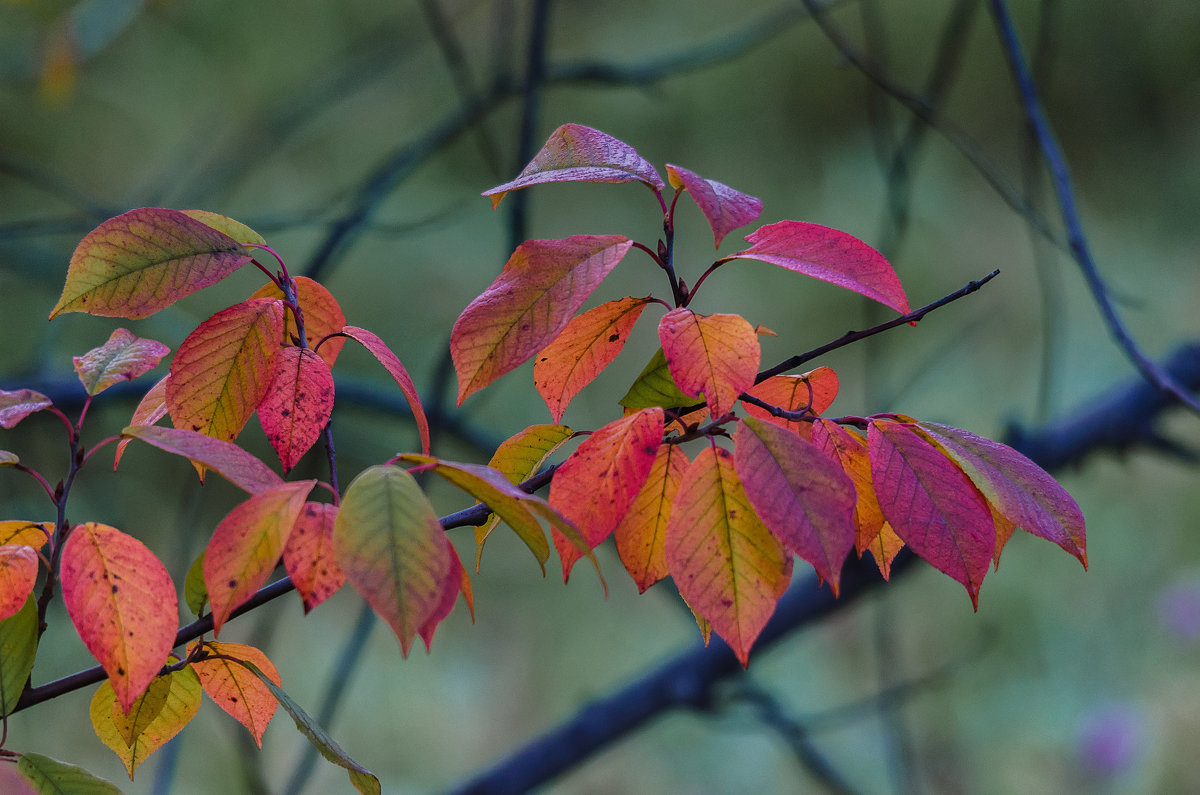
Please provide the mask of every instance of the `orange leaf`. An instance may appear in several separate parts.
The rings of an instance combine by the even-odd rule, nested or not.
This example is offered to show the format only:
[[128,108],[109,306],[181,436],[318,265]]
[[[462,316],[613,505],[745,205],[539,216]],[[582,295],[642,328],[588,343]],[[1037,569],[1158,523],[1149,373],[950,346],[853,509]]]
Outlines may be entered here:
[[996,533],[988,504],[969,478],[939,450],[905,424],[888,421],[874,421],[870,423],[868,445],[876,494],[884,516],[900,538],[916,553],[944,573],[963,584],[976,607],[980,586],[993,560]]
[[414,383],[399,359],[378,336],[368,330],[352,326],[344,326],[341,331],[367,348],[392,376],[404,395],[414,416],[420,436],[423,453],[428,454],[431,446],[428,422]]
[[20,520],[6,520],[0,522],[0,544],[23,545],[31,547],[35,550],[41,549],[49,540],[54,528],[54,523],[50,522],[39,523]]
[[48,397],[33,390],[24,389],[13,391],[0,390],[0,428],[9,429],[14,427],[27,416],[35,412],[51,407],[53,403]]
[[749,650],[773,612],[791,577],[791,560],[779,542],[755,514],[734,468],[733,454],[722,448],[706,447],[688,467],[673,506],[666,537],[666,557],[668,568],[686,602],[727,642],[743,665],[747,665]]
[[[815,415],[820,415],[829,408],[837,394],[839,383],[835,372],[829,367],[823,366],[802,375],[782,375],[769,378],[747,390],[748,394],[770,404],[792,412],[809,411]],[[777,417],[756,405],[744,403],[744,408],[748,414],[789,429],[807,439],[811,435],[812,423]]]
[[[255,674],[233,660],[210,656],[192,663],[192,667],[199,679],[204,691],[218,706],[248,729],[261,750],[263,735],[278,706],[276,698]],[[251,662],[278,686],[282,682],[276,668],[263,652],[254,647],[237,643],[209,642],[203,645],[213,654]]]
[[215,283],[252,260],[251,254],[237,241],[203,223],[175,210],[155,208],[139,208],[107,220],[83,238],[72,256],[62,295],[50,315],[51,320],[62,313],[80,311],[95,315],[136,319],[149,316],[197,290]]
[[620,558],[642,593],[668,574],[665,556],[665,533],[674,499],[682,482],[683,474],[689,463],[685,454],[678,444],[660,444],[649,474],[627,512],[612,533]]
[[667,313],[660,322],[658,329],[659,337],[672,378],[683,392],[693,398],[705,397],[711,416],[715,419],[731,411],[738,395],[753,386],[761,356],[759,342],[752,326],[742,316],[726,314],[699,315],[685,308],[676,308]]
[[754,221],[761,215],[762,201],[733,189],[719,182],[705,178],[683,167],[667,164],[668,179],[671,185],[677,189],[684,188],[700,208],[713,231],[715,246],[719,247],[724,237],[731,231]]
[[255,299],[222,310],[205,321],[184,340],[173,359],[166,387],[166,400],[175,428],[188,429],[226,441],[235,439],[266,394],[274,372],[274,360],[277,354],[283,325],[283,303],[277,300]]
[[650,299],[628,297],[600,305],[574,318],[556,338],[538,355],[534,368],[534,384],[547,405],[555,422],[559,422],[569,402],[618,355],[626,343],[629,333]]
[[336,505],[311,502],[306,502],[288,538],[282,554],[284,566],[302,599],[305,614],[310,611],[340,589],[345,581],[345,576],[334,559],[332,548],[332,532],[337,509]]
[[405,656],[420,629],[438,609],[446,576],[452,565],[441,524],[432,506],[412,476],[398,466],[375,466],[361,472],[346,490],[335,520],[333,543],[335,559],[351,585],[392,628]]
[[[346,323],[346,319],[336,299],[323,285],[307,277],[297,275],[294,279],[298,303],[305,322],[305,335],[307,347],[316,350],[326,364],[332,367],[346,341],[340,337],[332,337],[316,348],[323,338],[342,331]],[[258,289],[250,299],[264,298],[283,299],[283,292],[272,282]],[[289,346],[296,335],[295,321],[290,311],[286,315],[281,343]]]
[[105,344],[92,350],[80,357],[73,357],[74,368],[88,395],[93,396],[118,383],[133,379],[156,367],[171,350],[165,345],[150,339],[139,338],[125,329],[119,328],[114,330]]
[[885,521],[879,531],[869,543],[866,548],[870,551],[885,581],[890,578],[890,568],[896,556],[904,546],[904,542]]
[[603,132],[578,124],[564,124],[554,131],[534,158],[514,180],[486,191],[482,195],[491,197],[494,209],[508,192],[536,184],[577,181],[600,182],[617,182],[640,181],[656,190],[661,190],[666,186],[653,166],[627,144]]
[[36,550],[30,545],[5,543],[0,545],[0,621],[14,615],[21,609],[36,583],[39,563]]
[[[872,544],[886,525],[876,496],[871,474],[871,464],[866,445],[859,436],[828,420],[818,419],[812,423],[812,441],[833,460],[839,463],[844,472],[849,475],[855,486],[857,497],[853,517],[856,530],[855,546],[860,556],[870,547],[874,551],[883,552]],[[876,560],[880,561],[880,555],[876,553]]]
[[811,564],[820,578],[829,582],[833,593],[837,596],[842,566],[855,540],[853,513],[856,502],[854,482],[822,450],[784,428],[755,418],[739,420],[735,441],[735,465],[748,499],[763,522],[787,549]]
[[[151,426],[167,415],[166,396],[166,382],[170,376],[164,376],[146,392],[136,408],[129,422],[129,426]],[[115,471],[123,454],[131,439],[123,438],[118,442],[114,458],[114,469]]]
[[75,526],[62,549],[60,573],[64,603],[80,637],[89,651],[105,669],[123,709],[128,711],[134,700],[145,690],[164,664],[173,645],[178,624],[179,610],[175,588],[164,566],[140,541],[112,527],[91,522]]
[[146,425],[140,426],[134,425],[122,429],[122,435],[140,440],[166,451],[186,457],[216,471],[236,486],[252,494],[256,494],[283,484],[283,479],[260,460],[233,443],[219,440],[197,432]]
[[288,537],[305,504],[305,499],[315,484],[315,479],[286,483],[254,495],[233,508],[218,525],[206,549],[203,567],[204,580],[212,610],[214,634],[218,634],[231,612],[254,594],[267,580],[279,561]]
[[[663,433],[664,414],[661,408],[652,407],[606,425],[584,440],[557,470],[551,484],[548,503],[578,529],[587,545],[593,549],[613,532],[640,491],[652,468]],[[564,582],[580,555],[575,546],[555,530],[552,535],[562,561]]]
[[908,301],[898,277],[883,255],[862,241],[844,232],[815,224],[786,220],[763,226],[745,238],[752,247],[719,261],[747,258],[770,263],[857,292],[905,315],[909,310]]
[[91,722],[98,737],[121,758],[132,781],[137,767],[184,728],[198,712],[202,698],[201,683],[190,666],[156,678],[134,703],[127,714],[123,710],[109,682],[102,682],[93,697],[90,708]]
[[274,375],[266,394],[258,408],[259,419],[268,440],[277,453],[284,471],[289,472],[319,438],[331,416],[334,402],[334,382],[327,363],[311,350],[288,346],[281,349],[275,359]]
[[601,236],[579,235],[560,240],[530,240],[520,245],[512,255],[495,281],[461,313],[452,330],[451,351],[459,381],[458,404],[462,404],[466,397],[523,363],[550,343],[566,326],[591,293],[626,254],[633,242],[619,235]]

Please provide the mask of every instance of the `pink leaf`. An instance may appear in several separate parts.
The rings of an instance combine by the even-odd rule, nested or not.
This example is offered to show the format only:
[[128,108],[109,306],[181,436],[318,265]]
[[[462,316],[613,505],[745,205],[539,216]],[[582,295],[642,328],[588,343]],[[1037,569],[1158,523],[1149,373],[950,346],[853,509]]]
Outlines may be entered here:
[[0,390],[0,428],[11,429],[29,415],[52,406],[52,401],[44,395],[33,390],[25,389],[13,391]]
[[684,188],[700,208],[713,231],[715,247],[719,247],[724,237],[731,231],[754,221],[761,215],[762,201],[733,189],[719,182],[707,179],[683,167],[667,164],[668,180],[675,189]]
[[283,483],[283,479],[260,460],[233,443],[222,441],[198,432],[154,426],[129,426],[122,430],[122,436],[139,439],[161,449],[186,457],[216,471],[236,486],[252,494],[258,493],[275,487]]
[[660,322],[658,329],[659,337],[672,378],[681,390],[691,397],[704,396],[713,419],[718,418],[731,410],[739,394],[753,386],[761,357],[761,350],[755,330],[742,316],[727,314],[699,315],[686,308],[676,308],[667,313]]
[[365,329],[353,326],[345,326],[341,331],[367,348],[393,377],[407,401],[412,412],[419,431],[423,453],[428,454],[430,447],[430,436],[429,425],[414,383],[400,360],[377,335]]
[[275,358],[275,374],[257,412],[265,434],[278,455],[284,471],[289,471],[319,438],[330,418],[334,402],[334,382],[327,363],[312,350],[286,345]]

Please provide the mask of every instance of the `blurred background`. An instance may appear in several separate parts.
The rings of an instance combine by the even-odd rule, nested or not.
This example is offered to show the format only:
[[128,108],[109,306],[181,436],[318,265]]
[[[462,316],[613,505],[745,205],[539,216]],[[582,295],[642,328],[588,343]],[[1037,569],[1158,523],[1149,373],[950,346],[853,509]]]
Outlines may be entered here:
[[[843,383],[834,413],[901,412],[1004,439],[1013,427],[1032,433],[1077,418],[1136,375],[1105,328],[1069,253],[1045,170],[1037,164],[988,3],[974,0],[828,2],[824,33],[799,2],[452,0],[263,3],[226,0],[0,0],[0,389],[37,388],[76,410],[81,393],[69,362],[122,326],[175,347],[206,316],[249,295],[263,280],[250,268],[141,322],[69,315],[47,323],[76,242],[104,219],[139,205],[210,209],[239,219],[263,234],[296,274],[316,274],[341,302],[350,323],[375,330],[400,355],[440,424],[434,453],[484,463],[499,440],[550,417],[524,366],[454,410],[444,353],[456,314],[493,279],[520,238],[622,233],[652,246],[661,230],[655,198],[639,185],[547,185],[509,196],[496,212],[478,192],[512,178],[558,124],[577,121],[624,139],[660,169],[673,162],[763,199],[763,223],[792,218],[846,229],[886,252],[918,307],[998,268],[1002,274],[978,293],[907,327],[827,357]],[[1057,473],[1088,517],[1090,572],[1051,544],[1018,536],[984,586],[977,615],[959,585],[923,567],[755,657],[746,676],[724,684],[707,712],[672,712],[556,781],[553,792],[807,792],[821,789],[787,740],[800,729],[852,790],[865,792],[1200,791],[1194,752],[1200,737],[1200,491],[1195,467],[1175,452],[1136,447],[1120,454],[1104,449]],[[316,716],[332,684],[344,687],[324,727],[392,793],[442,792],[651,666],[697,643],[696,626],[668,583],[639,596],[608,544],[599,553],[611,590],[606,601],[593,574],[545,578],[514,536],[490,540],[475,584],[476,623],[459,606],[432,646],[403,660],[389,631],[361,620],[361,600],[345,590],[305,618],[294,594],[230,624],[221,637],[265,648],[293,698]],[[1144,350],[1158,360],[1200,335],[1200,224],[1200,5],[1189,1],[1072,3],[1012,2],[1021,39],[1070,166],[1085,230],[1118,309]],[[211,704],[129,784],[121,764],[90,730],[88,688],[10,718],[6,746],[77,763],[133,792],[344,792],[345,772],[323,762],[297,775],[308,745],[279,714],[257,753],[247,733]],[[101,456],[79,476],[69,517],[106,522],[140,537],[165,560],[178,584],[239,492],[215,477],[201,489],[186,462],[136,445],[114,475]],[[763,340],[766,365],[883,319],[853,293],[744,260],[720,269],[694,308],[740,313],[780,334]],[[335,428],[342,479],[416,445],[416,434],[396,388],[369,354],[347,348],[339,361]],[[581,430],[603,425],[657,343],[645,318],[623,356],[573,403],[563,421]],[[43,413],[0,435],[0,445],[56,482],[67,462],[60,424]],[[40,684],[92,664],[58,603],[32,678]],[[690,283],[714,258],[711,234],[695,207],[679,204],[676,266]],[[87,418],[91,442],[122,428],[153,375],[102,396]],[[669,292],[655,267],[632,254],[591,300]],[[50,520],[49,505],[30,478],[0,472],[2,518]],[[1155,419],[1157,430],[1185,451],[1200,445],[1200,419],[1177,409]],[[267,457],[262,431],[252,421],[239,441]],[[431,485],[437,507],[448,514],[467,503]],[[465,560],[474,554],[470,528],[451,533]],[[315,454],[296,473],[325,476]],[[720,253],[740,249],[735,232]]]

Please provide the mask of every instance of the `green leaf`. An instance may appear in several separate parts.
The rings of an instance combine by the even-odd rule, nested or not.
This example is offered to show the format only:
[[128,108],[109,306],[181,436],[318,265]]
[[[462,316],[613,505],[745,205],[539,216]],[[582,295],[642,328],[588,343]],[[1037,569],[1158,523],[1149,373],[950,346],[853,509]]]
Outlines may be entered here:
[[39,754],[24,753],[18,763],[18,770],[32,784],[36,791],[42,795],[121,795],[121,790],[106,780],[98,778],[79,767],[67,764]]
[[206,554],[206,550],[201,552],[189,569],[183,587],[185,603],[192,613],[198,617],[202,614],[205,606],[208,602],[208,593],[203,577],[203,567]]
[[32,593],[17,613],[0,622],[0,715],[6,716],[13,711],[28,680],[36,655],[38,638],[37,634],[38,622],[36,602]]
[[625,395],[619,400],[619,405],[632,409],[638,409],[654,407],[672,408],[693,405],[698,401],[683,393],[672,378],[663,349],[659,348]]
[[239,659],[234,661],[245,667],[257,676],[276,698],[281,706],[291,715],[298,729],[327,760],[347,770],[351,782],[358,792],[371,795],[379,795],[381,788],[380,782],[376,776],[353,760],[328,734],[289,697],[283,689],[269,678],[251,662]]
[[229,217],[214,212],[202,210],[182,210],[183,214],[195,219],[243,244],[252,244],[265,245],[266,241],[261,235],[246,225]]

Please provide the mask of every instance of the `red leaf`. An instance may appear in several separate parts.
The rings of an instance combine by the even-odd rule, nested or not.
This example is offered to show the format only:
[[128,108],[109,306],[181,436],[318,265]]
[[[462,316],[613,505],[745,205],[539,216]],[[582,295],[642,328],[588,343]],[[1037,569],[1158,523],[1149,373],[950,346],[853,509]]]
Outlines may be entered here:
[[[873,544],[886,524],[876,496],[871,471],[871,463],[866,444],[859,436],[828,420],[818,419],[812,423],[812,442],[834,461],[838,463],[854,484],[857,496],[853,516],[856,529],[855,545],[859,556],[870,547],[873,552],[880,551]],[[876,560],[882,562],[876,554]]]
[[253,257],[239,242],[203,223],[175,210],[155,208],[139,208],[107,220],[82,239],[72,256],[62,295],[50,315],[51,320],[62,313],[80,311],[95,315],[136,319],[149,316],[197,290],[215,283],[250,261]]
[[53,403],[47,396],[33,390],[24,389],[13,391],[0,390],[0,428],[11,429],[32,413],[51,407]]
[[650,471],[642,487],[613,533],[620,559],[642,592],[668,575],[665,553],[666,528],[671,514],[671,508],[689,462],[680,444],[660,444]]
[[87,523],[75,526],[62,549],[60,573],[64,603],[82,641],[106,671],[123,709],[127,712],[135,699],[144,692],[164,664],[173,645],[178,625],[179,611],[175,588],[163,564],[138,540],[114,528],[99,523]]
[[[323,285],[307,277],[297,275],[294,279],[298,303],[305,322],[305,335],[307,347],[315,350],[331,368],[345,343],[343,338],[335,336],[328,339],[317,350],[317,345],[327,336],[343,331],[346,319],[336,299]],[[250,298],[255,299],[260,298],[283,299],[283,292],[272,282],[258,289]],[[285,316],[285,325],[281,342],[289,346],[296,335],[295,321],[290,311]]]
[[80,357],[73,357],[74,368],[88,394],[93,396],[122,381],[132,380],[157,366],[170,351],[166,345],[150,339],[139,338],[125,329],[119,328],[114,330],[105,344],[92,350]]
[[[249,730],[257,745],[261,749],[263,735],[278,706],[277,699],[255,674],[237,662],[219,657],[208,657],[191,664],[204,690],[217,705]],[[281,678],[276,668],[263,652],[254,647],[235,643],[207,642],[205,646],[214,654],[251,662],[278,686],[281,682]]]
[[[664,415],[661,408],[651,407],[606,425],[584,440],[556,471],[549,493],[548,502],[579,530],[586,543],[593,549],[612,533],[624,516],[649,475],[663,434]],[[556,530],[552,536],[562,561],[564,582],[581,553]]]
[[572,319],[560,334],[538,355],[534,368],[534,380],[535,386],[547,405],[555,422],[559,422],[568,404],[578,392],[595,378],[622,350],[634,325],[650,299],[628,297],[600,305]]
[[151,426],[129,426],[122,430],[122,436],[135,438],[172,453],[186,457],[217,472],[236,486],[252,494],[260,493],[284,483],[282,478],[261,461],[235,444],[223,441],[192,431]]
[[[837,395],[839,384],[836,374],[831,368],[823,366],[802,375],[782,375],[769,378],[749,389],[747,393],[765,402],[792,412],[808,411],[818,416],[828,409]],[[749,403],[742,404],[749,415],[771,422],[809,439],[813,423],[776,417],[764,409]]]
[[900,538],[917,554],[941,571],[964,585],[977,609],[980,586],[992,561],[995,543],[995,528],[987,502],[966,475],[949,459],[905,424],[888,421],[872,421],[869,429],[868,446],[876,494],[884,516]]
[[764,226],[745,238],[752,247],[722,260],[745,258],[759,260],[819,279],[853,291],[879,302],[903,314],[909,311],[907,297],[892,267],[880,253],[860,240],[844,232],[815,224],[786,220]]
[[705,447],[684,473],[682,486],[676,496],[666,534],[666,559],[669,570],[687,604],[726,641],[745,667],[750,649],[770,617],[791,576],[791,558],[752,509],[735,470],[732,453],[722,448],[711,447]]
[[439,602],[434,612],[420,629],[419,633],[426,647],[427,651],[431,651],[431,644],[437,628],[443,620],[450,615],[460,593],[464,592],[464,582],[469,585],[466,573],[456,550],[446,537],[445,542],[451,562],[451,568],[443,583]]
[[581,235],[559,240],[530,240],[520,245],[512,255],[495,281],[462,312],[452,330],[451,351],[459,381],[458,405],[462,404],[466,397],[523,363],[550,343],[566,326],[591,293],[621,260],[632,246],[632,241],[618,235],[602,236]]
[[[919,427],[932,436],[972,480],[988,500],[1007,521],[1034,535],[1044,538],[1056,544],[1087,566],[1085,525],[1083,516],[1077,504],[1054,478],[1022,454],[1010,447],[960,429],[934,423],[923,423]],[[1006,537],[998,540],[996,555],[997,559]]]
[[30,545],[5,543],[0,546],[0,622],[16,614],[23,606],[36,584],[39,563],[36,550]]
[[[167,415],[166,396],[166,382],[170,376],[165,376],[153,386],[144,395],[136,408],[129,422],[129,426],[152,426]],[[125,449],[130,442],[131,438],[122,438],[117,445],[114,457],[114,470],[116,470]]]
[[278,455],[284,471],[290,471],[319,438],[332,413],[334,401],[334,382],[327,363],[310,349],[288,346],[281,349],[275,359],[275,373],[265,396],[258,408],[259,419],[268,440]]
[[184,340],[173,359],[166,387],[166,396],[169,413],[176,428],[189,429],[226,441],[235,439],[266,394],[274,373],[274,363],[282,333],[284,308],[281,300],[255,299],[225,309],[206,320]]
[[286,483],[252,496],[235,507],[218,525],[206,549],[203,566],[204,580],[212,612],[214,634],[218,634],[231,612],[253,595],[267,580],[279,561],[288,537],[305,504],[305,499],[315,484],[315,480]]
[[811,564],[821,579],[827,580],[836,597],[843,563],[854,543],[856,533],[853,521],[856,493],[853,481],[821,449],[783,428],[752,417],[739,421],[735,439],[735,466],[751,505],[763,522],[787,549]]
[[676,308],[667,313],[659,323],[658,334],[672,378],[683,392],[693,398],[705,397],[712,418],[721,417],[732,409],[738,395],[753,386],[761,357],[759,342],[753,327],[742,316],[726,314],[699,315],[686,308]]
[[564,124],[554,131],[534,158],[522,171],[516,179],[486,191],[482,195],[491,197],[494,209],[508,192],[536,184],[579,181],[598,182],[617,182],[640,181],[659,192],[666,186],[653,166],[627,144],[603,132],[577,124]]
[[335,505],[307,501],[289,536],[282,553],[284,566],[302,599],[305,614],[310,611],[340,589],[345,581],[345,576],[334,559],[332,548],[332,532],[337,510]]
[[413,414],[420,436],[423,453],[428,454],[430,449],[430,436],[429,425],[414,383],[399,359],[377,335],[365,329],[353,326],[344,326],[342,332],[366,347],[393,377],[406,399]]
[[762,201],[733,189],[719,182],[707,179],[683,167],[667,164],[668,179],[671,185],[677,189],[684,188],[700,208],[713,231],[715,247],[719,247],[724,237],[731,231],[753,222],[761,215]]

